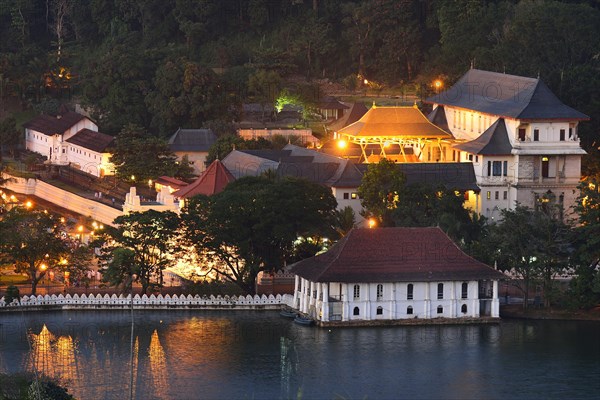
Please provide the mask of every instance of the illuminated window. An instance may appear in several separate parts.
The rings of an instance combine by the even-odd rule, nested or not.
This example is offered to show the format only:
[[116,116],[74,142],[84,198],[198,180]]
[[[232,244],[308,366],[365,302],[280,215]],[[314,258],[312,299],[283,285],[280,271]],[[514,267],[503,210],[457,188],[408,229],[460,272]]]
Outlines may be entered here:
[[377,296],[377,300],[382,300],[383,298],[383,285],[378,283],[376,291]]
[[353,295],[354,299],[359,299],[360,297],[360,285],[354,285],[353,291]]
[[407,300],[412,300],[413,298],[413,291],[414,287],[413,284],[408,284],[407,289]]
[[490,200],[491,198],[491,192],[489,191],[488,190],[486,196],[487,200]]
[[376,314],[378,315],[382,315],[383,313],[383,309],[380,305],[378,308],[377,306]]
[[358,198],[358,194],[356,192],[352,192],[354,193],[351,193],[351,199],[356,199]]
[[444,297],[444,284],[442,283],[438,283],[437,290],[437,299],[443,299]]

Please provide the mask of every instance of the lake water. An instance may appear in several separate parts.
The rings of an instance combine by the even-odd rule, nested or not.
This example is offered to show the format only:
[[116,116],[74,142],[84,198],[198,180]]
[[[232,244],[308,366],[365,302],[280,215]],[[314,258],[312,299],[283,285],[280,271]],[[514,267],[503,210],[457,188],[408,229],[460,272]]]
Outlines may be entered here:
[[[504,320],[500,325],[463,326],[422,326],[331,329],[307,328],[280,317],[277,312],[135,311],[134,376],[135,398],[140,399],[374,399],[433,399],[442,398],[465,399],[569,399],[600,398],[600,322]],[[78,399],[126,399],[129,394],[130,368],[130,316],[128,312],[68,312],[0,314],[0,372],[37,371],[60,379]]]

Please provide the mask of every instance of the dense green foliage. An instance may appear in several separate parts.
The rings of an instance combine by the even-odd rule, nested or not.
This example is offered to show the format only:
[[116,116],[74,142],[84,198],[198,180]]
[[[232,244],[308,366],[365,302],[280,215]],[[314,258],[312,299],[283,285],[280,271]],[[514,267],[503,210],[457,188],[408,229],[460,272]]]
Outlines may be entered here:
[[2,373],[0,376],[0,400],[44,400],[48,399],[57,400],[74,400],[73,396],[69,394],[67,389],[61,386],[54,380],[43,376],[41,377],[31,373],[21,374],[8,374]]
[[75,95],[90,106],[103,131],[114,134],[129,122],[140,125],[154,134],[165,136],[178,127],[196,127],[209,121],[232,121],[238,116],[240,101],[273,102],[292,76],[327,78],[355,86],[367,78],[375,87],[392,86],[403,92],[406,87],[420,91],[428,89],[434,77],[443,77],[447,86],[473,65],[478,68],[529,76],[540,76],[564,102],[592,116],[592,122],[583,124],[579,132],[586,149],[597,152],[600,121],[600,4],[590,0],[559,1],[553,0],[319,0],[307,1],[285,0],[129,0],[5,0],[0,12],[0,97],[16,96],[25,104],[41,103],[48,96]]
[[328,188],[299,179],[285,178],[280,180],[267,177],[246,177],[229,184],[223,192],[210,197],[200,196],[190,199],[182,215],[185,239],[188,245],[193,246],[208,275],[234,283],[248,293],[254,293],[256,276],[262,271],[277,271],[290,261],[312,255],[321,248],[303,245],[301,253],[296,251],[298,237],[315,239],[312,243],[318,243],[320,238],[333,233],[334,217],[336,201]]

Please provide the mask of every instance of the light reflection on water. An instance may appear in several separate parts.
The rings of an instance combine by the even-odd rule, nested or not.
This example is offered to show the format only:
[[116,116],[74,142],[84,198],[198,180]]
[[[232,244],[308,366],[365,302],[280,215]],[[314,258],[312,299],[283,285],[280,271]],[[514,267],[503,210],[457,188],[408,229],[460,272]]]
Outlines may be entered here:
[[[298,326],[272,312],[137,312],[133,363],[135,396],[140,399],[251,398],[483,398],[591,397],[600,392],[600,323],[541,321],[533,322],[507,321],[495,326],[445,326],[380,328],[320,329]],[[63,313],[0,314],[0,372],[34,371],[60,380],[79,399],[122,399],[128,397],[130,373],[130,335],[129,314],[119,312],[61,312]]]

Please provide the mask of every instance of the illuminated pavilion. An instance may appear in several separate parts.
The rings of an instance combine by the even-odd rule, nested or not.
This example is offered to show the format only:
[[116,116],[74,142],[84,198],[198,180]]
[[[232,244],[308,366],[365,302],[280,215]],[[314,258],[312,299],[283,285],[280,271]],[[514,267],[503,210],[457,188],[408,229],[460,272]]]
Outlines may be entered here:
[[[399,162],[425,162],[446,161],[446,149],[450,148],[450,142],[454,139],[453,135],[430,122],[424,114],[416,106],[390,107],[379,107],[374,106],[356,122],[335,132],[335,139],[359,145],[361,150],[361,162],[377,162],[381,158],[386,158]],[[378,150],[380,154],[375,154],[374,148]],[[396,149],[394,155],[391,149]]]

